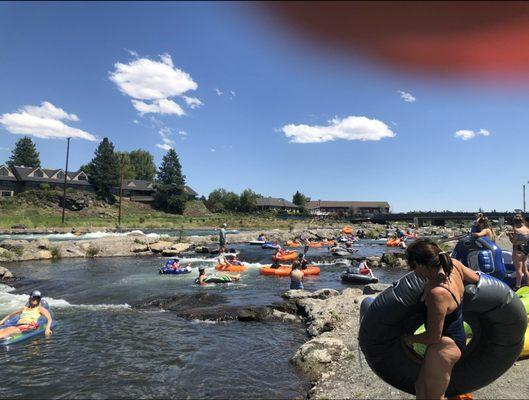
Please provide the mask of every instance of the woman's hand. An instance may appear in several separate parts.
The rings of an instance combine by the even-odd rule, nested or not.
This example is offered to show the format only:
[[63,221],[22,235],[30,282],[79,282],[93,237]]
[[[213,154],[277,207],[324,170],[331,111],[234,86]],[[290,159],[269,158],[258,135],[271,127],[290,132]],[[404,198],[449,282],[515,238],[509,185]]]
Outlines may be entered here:
[[52,335],[52,332],[50,328],[48,327],[46,327],[45,332],[45,336],[49,336],[48,337]]

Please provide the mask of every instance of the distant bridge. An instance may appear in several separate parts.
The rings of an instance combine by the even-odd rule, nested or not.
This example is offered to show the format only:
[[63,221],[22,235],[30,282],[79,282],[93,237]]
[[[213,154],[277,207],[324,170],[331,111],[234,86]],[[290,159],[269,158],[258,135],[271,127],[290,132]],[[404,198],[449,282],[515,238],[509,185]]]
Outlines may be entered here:
[[[469,221],[475,219],[476,212],[419,212],[415,213],[395,213],[379,214],[372,216],[369,220],[376,223],[386,223],[390,221],[402,222],[401,221],[411,222],[419,226],[423,226],[425,222],[429,222],[434,225],[442,226],[446,224],[447,221]],[[502,220],[510,224],[510,222],[515,213],[513,212],[483,212],[484,216],[485,216],[492,220]]]

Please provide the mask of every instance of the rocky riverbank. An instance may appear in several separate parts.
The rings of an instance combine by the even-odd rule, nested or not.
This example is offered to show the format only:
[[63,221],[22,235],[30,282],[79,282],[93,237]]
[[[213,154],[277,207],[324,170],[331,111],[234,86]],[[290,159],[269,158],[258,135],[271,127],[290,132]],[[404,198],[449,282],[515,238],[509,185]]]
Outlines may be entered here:
[[[316,293],[294,290],[287,292],[284,296],[288,303],[296,307],[307,323],[307,333],[312,338],[302,345],[292,358],[291,362],[312,379],[312,387],[307,395],[307,399],[341,399],[346,398],[369,399],[377,398],[392,399],[412,398],[414,397],[388,385],[372,372],[358,349],[359,311],[361,302],[365,297],[384,290],[388,285],[376,284],[367,286],[363,289],[346,289],[341,293],[331,289],[320,290]],[[529,390],[529,383],[526,378],[529,360],[516,361],[514,366],[495,382],[473,393],[475,398],[492,399],[496,398],[511,399],[525,399]]]

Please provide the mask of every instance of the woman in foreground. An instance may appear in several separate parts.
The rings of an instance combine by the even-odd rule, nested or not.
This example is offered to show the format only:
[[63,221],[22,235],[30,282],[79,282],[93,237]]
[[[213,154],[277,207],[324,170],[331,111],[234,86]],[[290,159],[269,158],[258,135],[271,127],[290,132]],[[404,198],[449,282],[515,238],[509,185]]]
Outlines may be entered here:
[[442,399],[449,383],[452,370],[466,348],[466,336],[463,323],[462,304],[465,283],[478,283],[479,277],[476,272],[466,267],[458,261],[451,259],[448,253],[441,250],[436,243],[427,239],[418,239],[407,248],[407,259],[411,270],[415,271],[417,276],[427,280],[421,302],[425,318],[426,331],[422,334],[405,336],[404,341],[410,347],[415,343],[420,343],[428,345],[415,386],[417,399]]

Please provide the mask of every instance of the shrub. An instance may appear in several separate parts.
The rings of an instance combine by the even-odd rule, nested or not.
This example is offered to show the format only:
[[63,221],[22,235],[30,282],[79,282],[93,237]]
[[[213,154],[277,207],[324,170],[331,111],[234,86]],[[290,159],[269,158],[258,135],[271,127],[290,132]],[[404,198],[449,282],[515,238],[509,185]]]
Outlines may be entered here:
[[96,256],[100,251],[100,249],[92,244],[90,244],[90,245],[86,251],[86,256],[92,258]]
[[61,247],[57,246],[53,246],[48,250],[50,250],[52,257],[53,260],[57,260],[62,258],[62,251]]
[[40,190],[42,190],[46,191],[50,190],[50,185],[47,183],[41,183],[39,186]]
[[217,242],[219,241],[219,237],[217,236],[211,236],[210,240],[213,242]]
[[140,217],[139,219],[139,223],[142,224],[145,222],[145,218],[144,217]]

